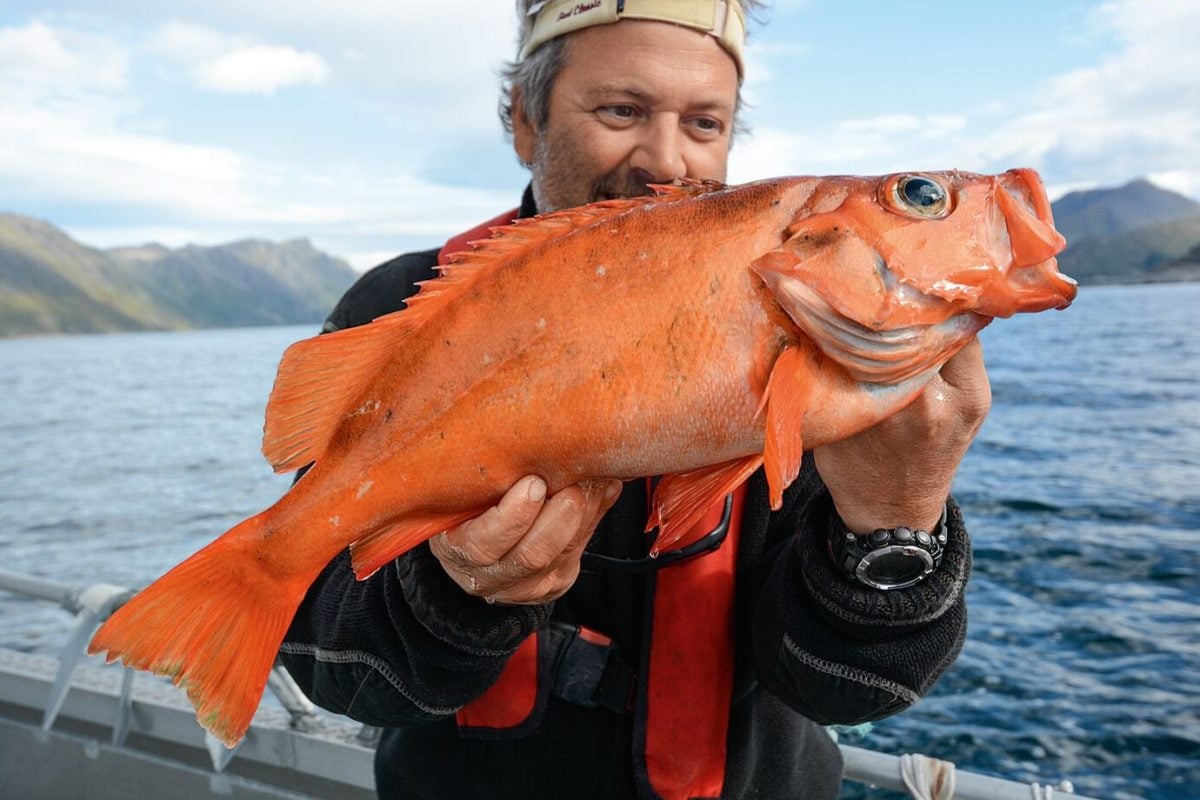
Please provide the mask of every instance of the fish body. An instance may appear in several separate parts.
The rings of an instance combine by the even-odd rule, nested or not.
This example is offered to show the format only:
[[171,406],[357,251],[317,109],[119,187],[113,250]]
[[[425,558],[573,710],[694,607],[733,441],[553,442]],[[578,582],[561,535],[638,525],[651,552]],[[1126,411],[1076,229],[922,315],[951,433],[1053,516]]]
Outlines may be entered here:
[[362,326],[297,343],[285,353],[267,410],[263,451],[278,472],[313,466],[277,504],[234,528],[137,595],[97,632],[90,649],[185,683],[202,723],[230,745],[244,734],[287,626],[312,580],[347,545],[360,579],[436,533],[486,511],[523,475],[540,474],[552,491],[586,480],[662,475],[648,527],[659,527],[656,548],[675,544],[709,508],[765,464],[773,506],[798,472],[803,451],[862,431],[908,404],[943,364],[994,317],[1067,305],[1075,284],[1058,273],[1053,256],[1063,248],[1037,174],[1019,169],[996,177],[950,172],[867,178],[782,178],[730,188],[699,182],[660,188],[658,197],[604,202],[515,223],[453,258],[441,277],[426,284],[405,310]]

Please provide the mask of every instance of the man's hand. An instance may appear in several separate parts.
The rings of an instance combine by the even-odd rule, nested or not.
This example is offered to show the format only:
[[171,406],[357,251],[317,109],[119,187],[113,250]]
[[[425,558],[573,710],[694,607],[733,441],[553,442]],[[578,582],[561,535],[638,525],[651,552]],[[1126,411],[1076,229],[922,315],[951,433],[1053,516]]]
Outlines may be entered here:
[[565,488],[548,498],[546,483],[539,477],[529,476],[517,482],[493,509],[429,540],[431,550],[451,578],[470,595],[505,604],[541,604],[557,599],[573,585],[579,573],[581,556],[597,524],[619,496],[622,484],[618,480],[590,481]]
[[865,533],[875,529],[903,526],[932,530],[936,526],[960,461],[983,423],[991,404],[991,394],[980,345],[975,339],[945,364],[919,397],[899,413],[854,437],[814,450],[817,468],[832,496],[838,512],[849,530]]

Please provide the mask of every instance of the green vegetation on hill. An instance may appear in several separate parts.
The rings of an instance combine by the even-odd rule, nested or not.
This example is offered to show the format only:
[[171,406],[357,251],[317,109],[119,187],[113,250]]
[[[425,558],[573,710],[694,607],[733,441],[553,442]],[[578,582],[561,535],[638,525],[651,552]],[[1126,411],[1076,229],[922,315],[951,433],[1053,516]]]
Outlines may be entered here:
[[[1144,281],[1152,271],[1178,258],[1200,242],[1200,204],[1184,196],[1158,187],[1148,181],[1139,179],[1119,187],[1069,193],[1052,204],[1056,228],[1067,238],[1068,248],[1058,257],[1060,269],[1082,283],[1131,283]],[[1176,270],[1172,275],[1187,274]]]
[[1082,283],[1104,283],[1137,282],[1157,268],[1179,258],[1200,242],[1200,214],[1192,218],[1161,223],[1116,234],[1085,239],[1072,244],[1058,259],[1061,270]]
[[306,239],[287,242],[244,241],[213,247],[190,246],[174,250],[158,245],[102,250],[86,247],[46,222],[13,214],[0,214],[0,336],[52,333],[79,333],[257,325],[318,323],[357,276],[346,263],[318,251]]

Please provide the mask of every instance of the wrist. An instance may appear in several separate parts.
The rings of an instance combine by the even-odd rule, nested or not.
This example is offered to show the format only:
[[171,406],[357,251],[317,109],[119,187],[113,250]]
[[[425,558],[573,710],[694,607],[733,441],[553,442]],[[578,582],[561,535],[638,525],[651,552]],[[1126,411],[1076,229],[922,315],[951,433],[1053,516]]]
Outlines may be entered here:
[[949,609],[960,603],[970,574],[971,558],[971,543],[959,509],[952,499],[947,500],[947,540],[940,565],[924,580],[908,588],[889,591],[880,591],[848,578],[830,557],[827,536],[834,508],[828,493],[822,493],[809,502],[801,521],[802,536],[797,537],[798,553],[806,592],[830,624],[851,635],[866,640],[893,638],[940,619]]
[[834,565],[850,580],[880,590],[891,590],[907,588],[924,580],[939,566],[948,540],[946,525],[947,506],[944,504],[936,524],[927,529],[902,526],[891,528],[877,528],[868,533],[858,533],[849,529],[837,513],[831,514],[827,543],[829,555]]
[[891,503],[872,498],[856,498],[857,502],[841,502],[834,498],[834,511],[846,529],[856,534],[865,535],[879,529],[893,529],[903,526],[915,529],[931,531],[944,520],[947,493],[931,493],[925,496],[936,499]]

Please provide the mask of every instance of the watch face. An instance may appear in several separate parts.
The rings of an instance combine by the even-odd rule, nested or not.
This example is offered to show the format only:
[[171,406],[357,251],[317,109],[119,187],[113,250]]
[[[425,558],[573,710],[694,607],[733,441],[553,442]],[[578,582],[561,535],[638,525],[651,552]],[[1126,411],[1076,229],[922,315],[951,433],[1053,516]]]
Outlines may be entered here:
[[858,565],[857,574],[867,583],[883,588],[900,588],[915,583],[934,568],[933,561],[929,554],[915,547],[899,546],[890,546],[867,554]]

